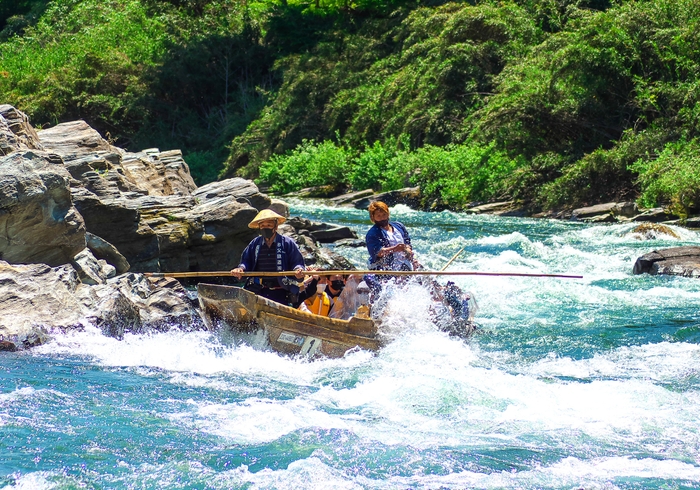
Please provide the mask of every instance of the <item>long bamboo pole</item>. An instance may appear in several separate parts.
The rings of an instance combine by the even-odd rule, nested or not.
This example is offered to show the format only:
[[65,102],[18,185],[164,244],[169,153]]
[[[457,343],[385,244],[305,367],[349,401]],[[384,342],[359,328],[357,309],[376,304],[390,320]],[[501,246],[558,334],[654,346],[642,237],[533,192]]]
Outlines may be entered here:
[[462,247],[451,259],[444,265],[440,271],[441,272],[445,271],[458,256],[465,250],[466,246],[464,247]]
[[[582,275],[555,274],[500,272],[460,271],[427,271],[423,270],[413,271],[356,270],[332,270],[314,271],[308,270],[302,272],[306,275],[316,275],[323,276],[357,274],[362,275],[371,274],[378,275],[401,276],[496,276],[529,277],[559,278],[582,279]],[[144,275],[148,277],[196,278],[197,277],[216,277],[231,276],[230,271],[212,271],[210,272],[183,272],[161,273],[145,273]],[[295,271],[271,272],[266,272],[258,271],[256,272],[246,272],[241,274],[242,277],[271,277],[294,276]]]

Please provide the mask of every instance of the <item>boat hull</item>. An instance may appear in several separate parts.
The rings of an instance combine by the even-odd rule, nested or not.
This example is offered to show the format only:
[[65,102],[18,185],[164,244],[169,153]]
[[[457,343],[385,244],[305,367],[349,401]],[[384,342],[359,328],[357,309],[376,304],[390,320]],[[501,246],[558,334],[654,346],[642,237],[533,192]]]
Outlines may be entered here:
[[234,333],[262,335],[265,344],[275,351],[286,354],[312,357],[341,357],[349,350],[357,347],[371,351],[377,351],[382,345],[377,333],[377,328],[373,320],[354,317],[349,320],[339,320],[307,313],[272,301],[238,287],[200,283],[197,288],[200,305],[210,328],[215,328],[222,320]]

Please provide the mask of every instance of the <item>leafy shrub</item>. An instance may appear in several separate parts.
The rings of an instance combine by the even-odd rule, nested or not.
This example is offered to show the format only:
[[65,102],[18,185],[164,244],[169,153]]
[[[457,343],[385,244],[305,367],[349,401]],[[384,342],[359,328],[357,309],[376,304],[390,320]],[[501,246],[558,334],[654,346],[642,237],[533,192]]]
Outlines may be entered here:
[[642,190],[639,204],[649,207],[657,206],[663,204],[669,204],[672,211],[682,217],[687,217],[690,211],[700,209],[700,144],[700,140],[696,138],[688,142],[681,140],[667,144],[657,158],[652,160],[640,159],[631,165],[631,169],[639,173],[639,180]]
[[409,150],[409,135],[403,135],[399,138],[389,138],[385,145],[377,141],[371,146],[366,145],[364,150],[352,160],[352,169],[349,175],[349,182],[353,189],[360,190],[369,188],[386,191],[404,187],[409,184],[410,170],[408,166],[406,156]]
[[347,183],[347,176],[350,165],[350,154],[344,146],[336,144],[330,140],[319,143],[305,140],[298,147],[283,155],[276,155],[260,166],[260,176],[257,182],[269,184],[271,191],[277,193],[286,193],[312,186],[329,185],[341,186]]
[[504,197],[508,190],[509,176],[524,163],[519,159],[511,159],[503,152],[496,150],[493,144],[485,146],[472,145],[449,145],[445,147],[426,146],[408,155],[409,165],[417,170],[412,182],[420,185],[423,194],[429,199],[437,199],[448,207],[459,208],[472,201]]

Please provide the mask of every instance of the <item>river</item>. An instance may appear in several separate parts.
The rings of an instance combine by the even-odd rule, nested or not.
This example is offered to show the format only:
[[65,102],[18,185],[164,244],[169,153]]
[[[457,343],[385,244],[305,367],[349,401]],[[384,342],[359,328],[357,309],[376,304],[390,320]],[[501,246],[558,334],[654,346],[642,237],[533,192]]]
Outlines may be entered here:
[[[681,239],[640,240],[631,233],[634,225],[590,225],[559,221],[417,212],[397,205],[391,216],[407,225],[420,258],[428,268],[441,268],[458,249],[467,247],[449,270],[581,274],[584,279],[462,276],[455,281],[477,297],[479,332],[467,341],[447,336],[429,322],[427,293],[415,285],[393,299],[386,324],[395,339],[376,355],[357,350],[340,359],[310,362],[223,343],[215,334],[174,329],[169,332],[127,336],[120,342],[91,329],[56,335],[51,342],[29,351],[0,354],[0,488],[27,489],[134,488],[213,489],[416,489],[615,489],[700,488],[700,280],[631,274],[635,258],[656,248],[699,243],[697,232],[674,227]],[[368,227],[367,212],[294,201],[291,212],[311,219],[350,225],[363,235]],[[366,263],[365,249],[338,249],[361,268]]]

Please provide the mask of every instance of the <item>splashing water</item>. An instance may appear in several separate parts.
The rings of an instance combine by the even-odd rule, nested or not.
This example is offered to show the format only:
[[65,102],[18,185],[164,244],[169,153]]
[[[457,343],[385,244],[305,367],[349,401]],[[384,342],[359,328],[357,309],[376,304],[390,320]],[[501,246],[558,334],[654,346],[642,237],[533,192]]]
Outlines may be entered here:
[[[428,292],[412,283],[391,297],[384,325],[393,340],[377,354],[354,350],[341,359],[310,362],[222,342],[214,333],[179,331],[125,336],[123,341],[105,337],[95,329],[56,335],[53,341],[34,350],[0,355],[0,488],[334,488],[345,489],[446,488],[527,489],[560,488],[700,488],[700,282],[691,279],[631,275],[633,260],[652,249],[698,243],[698,233],[674,227],[679,237],[643,242],[631,234],[633,225],[588,225],[556,221],[475,216],[446,212],[427,214],[396,206],[391,215],[408,226],[421,261],[430,269],[440,269],[461,247],[467,247],[448,270],[582,274],[583,280],[461,276],[454,282],[478,296],[480,332],[466,342],[441,332],[430,322]],[[369,226],[365,211],[329,207],[309,201],[293,203],[293,213],[312,219],[347,224],[363,235]],[[365,249],[337,249],[362,268],[366,263]]]

